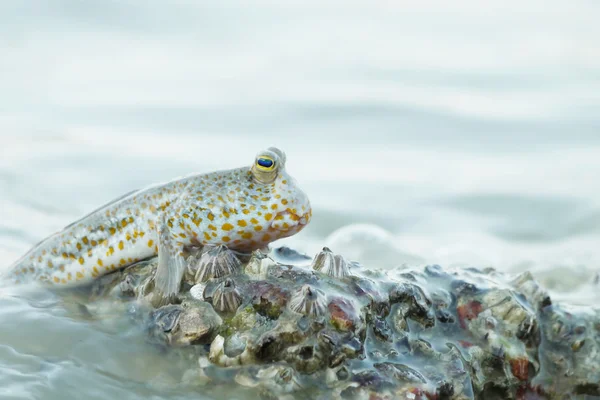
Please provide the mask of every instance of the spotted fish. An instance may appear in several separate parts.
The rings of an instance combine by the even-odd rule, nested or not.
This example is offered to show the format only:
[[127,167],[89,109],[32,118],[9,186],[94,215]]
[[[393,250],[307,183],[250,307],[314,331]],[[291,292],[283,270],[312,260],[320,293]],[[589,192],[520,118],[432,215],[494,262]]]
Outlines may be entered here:
[[274,147],[258,153],[252,166],[185,177],[130,193],[102,207],[39,243],[12,266],[7,276],[16,282],[39,281],[58,286],[73,286],[86,284],[103,275],[157,254],[159,262],[155,278],[157,288],[165,297],[178,293],[185,266],[184,251],[185,247],[222,244],[233,250],[246,252],[265,247],[269,242],[296,234],[309,223],[312,211],[308,198],[285,169],[285,153]]

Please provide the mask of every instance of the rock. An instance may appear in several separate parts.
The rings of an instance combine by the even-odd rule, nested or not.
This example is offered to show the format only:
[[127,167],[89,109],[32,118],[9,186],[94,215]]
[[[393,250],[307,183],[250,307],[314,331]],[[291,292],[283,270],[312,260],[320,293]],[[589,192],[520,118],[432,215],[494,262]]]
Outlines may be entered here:
[[311,261],[311,257],[301,253],[295,250],[285,246],[283,246],[278,248],[273,251],[273,256],[276,261],[282,264],[297,265],[305,265]]
[[262,315],[275,319],[279,317],[288,303],[290,296],[289,290],[272,283],[265,281],[253,282],[249,287],[249,294],[252,295],[252,303],[255,310]]
[[143,314],[152,337],[172,346],[182,346],[202,362],[185,375],[185,383],[201,385],[235,385],[267,398],[329,398],[445,400],[450,399],[552,399],[600,395],[600,310],[584,307],[579,308],[553,303],[545,290],[526,272],[516,276],[506,276],[491,269],[445,269],[437,265],[380,271],[353,264],[352,275],[336,273],[336,255],[325,249],[312,260],[290,249],[274,252],[276,260],[256,251],[243,266],[231,261],[232,253],[222,247],[191,253],[187,280],[175,303],[154,309],[146,300],[152,296],[155,260],[138,264],[100,279],[92,285],[90,295],[92,301],[108,298],[124,304],[136,304],[132,308]]
[[330,300],[328,307],[329,313],[331,317],[331,324],[339,331],[356,331],[364,328],[363,325],[364,321],[361,320],[360,312],[358,311],[356,306],[353,301],[342,297],[335,297]]
[[222,321],[218,314],[214,311],[210,304],[203,302],[197,302],[185,307],[180,305],[170,305],[164,306],[150,313],[150,321],[151,329],[155,335],[170,345],[179,346],[210,343],[212,339],[221,325]]

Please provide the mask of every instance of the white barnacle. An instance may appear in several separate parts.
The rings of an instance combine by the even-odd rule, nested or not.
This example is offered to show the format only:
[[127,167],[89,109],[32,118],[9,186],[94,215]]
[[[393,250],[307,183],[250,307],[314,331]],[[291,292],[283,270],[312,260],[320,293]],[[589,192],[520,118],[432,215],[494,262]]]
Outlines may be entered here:
[[231,279],[227,278],[226,280],[218,285],[213,294],[212,301],[214,308],[222,312],[235,312],[242,302],[242,298],[234,283]]
[[309,316],[320,316],[324,315],[327,307],[326,301],[326,297],[323,291],[312,287],[309,285],[303,285],[300,289],[296,291],[290,300],[289,307],[292,311]]
[[350,272],[348,264],[344,258],[340,255],[333,253],[328,247],[324,247],[322,251],[317,254],[313,260],[312,267],[315,270],[336,278],[343,278],[349,276]]
[[190,295],[194,298],[198,300],[204,301],[204,293],[206,286],[206,284],[200,283],[195,285],[190,289]]
[[255,278],[260,279],[265,279],[267,276],[269,268],[277,264],[267,255],[259,250],[257,250],[252,253],[252,256],[245,268],[246,274]]
[[236,255],[225,246],[221,245],[215,246],[206,246],[198,261],[195,277],[195,281],[196,283],[208,281],[210,279],[215,278],[219,278],[235,274],[239,271],[241,264]]

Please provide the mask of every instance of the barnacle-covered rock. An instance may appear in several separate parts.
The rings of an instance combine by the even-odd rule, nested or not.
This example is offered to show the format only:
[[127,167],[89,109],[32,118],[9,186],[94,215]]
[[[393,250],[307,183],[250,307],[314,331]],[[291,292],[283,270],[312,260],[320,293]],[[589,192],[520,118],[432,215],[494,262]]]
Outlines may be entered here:
[[199,251],[191,251],[187,278],[174,304],[152,309],[147,300],[154,292],[153,275],[157,261],[146,261],[102,278],[92,285],[90,297],[95,301],[111,298],[110,304],[128,304],[135,321],[144,321],[152,337],[173,346],[200,345],[186,348],[190,357],[199,360],[181,381],[233,394],[243,393],[256,398],[376,399],[451,400],[474,399],[556,399],[600,396],[600,310],[583,307],[576,308],[554,303],[529,272],[510,277],[491,269],[445,269],[437,265],[372,271],[368,266],[353,267],[351,276],[335,270],[335,255],[325,248],[313,260],[289,248],[266,255],[256,251],[242,267],[235,255],[224,248],[209,247]]
[[313,316],[318,317],[324,315],[327,307],[326,300],[324,292],[309,285],[304,285],[296,291],[290,300],[289,307],[292,311],[309,316]]
[[591,396],[600,396],[600,309],[590,309],[586,307],[565,306],[561,307],[551,305],[544,308],[539,315],[539,322],[541,326],[541,341],[539,349],[540,363],[540,372],[535,378],[535,382],[540,384],[544,387],[549,387],[559,394],[565,397],[573,393]]
[[325,247],[315,257],[312,264],[312,268],[315,270],[336,278],[343,278],[350,275],[350,270],[347,262],[340,254],[334,254],[329,248]]

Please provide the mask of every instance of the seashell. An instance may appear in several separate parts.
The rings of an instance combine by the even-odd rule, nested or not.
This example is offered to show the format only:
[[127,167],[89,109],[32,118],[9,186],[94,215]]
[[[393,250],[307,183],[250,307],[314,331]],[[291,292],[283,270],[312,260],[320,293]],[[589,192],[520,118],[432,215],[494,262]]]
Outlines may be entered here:
[[266,254],[256,249],[252,254],[251,258],[245,268],[245,273],[250,276],[260,279],[266,279],[269,268],[277,264]]
[[225,281],[218,285],[213,294],[212,298],[212,302],[215,309],[222,312],[235,312],[242,302],[242,298],[234,283],[231,279],[227,278]]
[[204,301],[204,292],[206,288],[206,284],[200,283],[195,285],[190,289],[190,295],[194,298],[198,300]]
[[289,303],[289,307],[292,311],[309,316],[319,316],[324,315],[327,308],[326,299],[324,292],[309,285],[303,285],[292,297]]
[[240,270],[241,264],[240,262],[233,252],[229,250],[226,246],[220,245],[217,246],[207,245],[201,256],[197,263],[197,270],[195,276],[195,281],[196,283],[208,281],[209,279],[225,277],[226,276],[236,274]]
[[341,255],[335,254],[327,247],[324,247],[322,251],[315,256],[311,267],[315,270],[336,278],[343,278],[350,275],[349,265]]
[[236,356],[227,356],[225,349],[225,339],[221,335],[217,335],[211,344],[210,347],[208,359],[214,364],[219,366],[226,367],[238,366],[252,364],[254,360],[253,356],[249,349],[249,347],[244,345],[244,350]]

